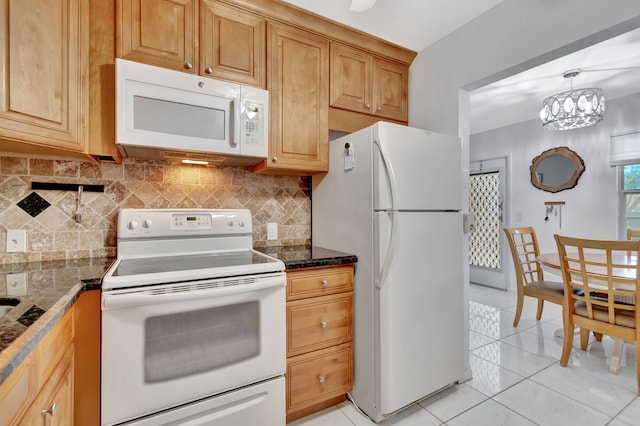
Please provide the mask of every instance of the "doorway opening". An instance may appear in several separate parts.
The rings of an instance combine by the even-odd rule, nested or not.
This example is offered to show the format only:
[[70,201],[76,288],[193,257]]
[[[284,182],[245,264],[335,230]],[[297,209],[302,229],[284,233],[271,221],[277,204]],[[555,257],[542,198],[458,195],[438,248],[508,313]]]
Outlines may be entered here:
[[505,225],[506,209],[506,158],[493,159],[471,162],[470,167],[469,192],[469,211],[476,216],[476,223],[475,230],[469,235],[469,252],[470,282],[504,290],[508,289],[505,260],[506,244],[502,229]]

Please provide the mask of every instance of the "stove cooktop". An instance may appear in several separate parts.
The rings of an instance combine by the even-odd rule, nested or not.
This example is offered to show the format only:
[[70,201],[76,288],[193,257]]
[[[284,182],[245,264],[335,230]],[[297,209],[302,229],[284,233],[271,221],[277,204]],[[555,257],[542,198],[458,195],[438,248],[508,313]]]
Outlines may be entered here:
[[250,267],[254,265],[266,264],[270,263],[275,264],[279,262],[275,259],[263,256],[258,253],[251,251],[239,252],[193,255],[181,255],[149,258],[127,259],[121,260],[111,275],[118,277],[133,276],[145,274],[197,270],[213,268],[244,266]]

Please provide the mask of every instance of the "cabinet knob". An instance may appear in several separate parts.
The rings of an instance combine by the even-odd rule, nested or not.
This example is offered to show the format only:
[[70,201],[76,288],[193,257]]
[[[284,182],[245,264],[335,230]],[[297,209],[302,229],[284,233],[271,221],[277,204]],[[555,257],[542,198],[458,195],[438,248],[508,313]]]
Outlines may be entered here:
[[366,105],[365,103],[365,107],[368,109],[371,109],[371,105],[372,104],[368,103]]
[[272,160],[273,162],[277,162],[278,160],[277,156],[274,156]]
[[57,405],[55,402],[51,407],[50,409],[45,409],[41,410],[41,416],[45,417],[48,413],[49,414],[52,416],[54,416],[57,410]]
[[377,108],[378,111],[380,111],[384,108],[383,107],[379,105]]
[[325,377],[323,376],[318,376],[319,383],[324,383],[325,379]]
[[328,281],[326,280],[322,280],[321,283],[323,287],[327,287],[328,285]]
[[191,63],[187,62],[185,62],[183,66],[185,69],[189,70],[193,68],[193,65]]
[[323,329],[327,327],[327,322],[323,321],[320,324],[320,325]]
[[205,73],[208,74],[212,74],[213,70],[211,67],[208,67],[205,69]]

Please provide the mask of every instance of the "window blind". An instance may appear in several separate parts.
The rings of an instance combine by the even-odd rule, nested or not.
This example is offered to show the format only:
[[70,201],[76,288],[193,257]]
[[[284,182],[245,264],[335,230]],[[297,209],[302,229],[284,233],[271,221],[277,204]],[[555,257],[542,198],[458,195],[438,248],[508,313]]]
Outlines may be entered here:
[[615,166],[631,164],[640,164],[640,132],[631,133],[611,136],[610,162],[610,166]]

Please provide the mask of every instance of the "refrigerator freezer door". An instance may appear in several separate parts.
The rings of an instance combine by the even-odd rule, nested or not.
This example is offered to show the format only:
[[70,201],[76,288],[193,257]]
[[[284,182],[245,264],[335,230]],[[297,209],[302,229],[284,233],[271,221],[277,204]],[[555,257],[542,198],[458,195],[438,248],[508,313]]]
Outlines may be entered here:
[[455,137],[380,121],[373,127],[375,144],[373,157],[375,174],[374,195],[375,209],[416,210],[461,210],[462,200],[462,180],[461,141]]
[[396,222],[395,254],[380,288],[376,289],[376,297],[380,309],[377,323],[379,339],[375,346],[379,356],[379,376],[375,388],[380,394],[376,396],[378,413],[367,413],[378,421],[385,416],[453,383],[464,375],[463,281],[462,254],[462,218],[460,212],[401,212],[391,215],[387,212],[377,212],[375,216],[378,253],[375,260],[377,274],[389,246],[390,218],[394,215]]

